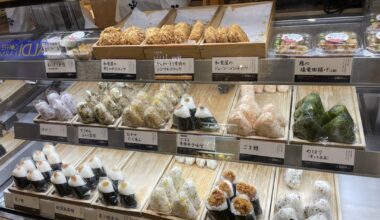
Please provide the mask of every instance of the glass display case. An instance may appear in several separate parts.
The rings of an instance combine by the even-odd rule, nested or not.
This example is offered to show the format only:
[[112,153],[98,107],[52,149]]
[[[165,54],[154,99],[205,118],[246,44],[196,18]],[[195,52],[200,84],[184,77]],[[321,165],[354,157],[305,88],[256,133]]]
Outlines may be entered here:
[[380,31],[377,1],[354,1],[346,5],[311,0],[302,13],[297,2],[271,1],[236,2],[192,1],[159,1],[130,1],[92,1],[8,2],[0,4],[6,17],[0,17],[0,89],[0,121],[2,132],[0,139],[0,217],[9,218],[86,219],[196,219],[200,220],[239,219],[277,220],[284,219],[377,219],[380,214],[380,184],[379,109],[380,79],[378,75]]

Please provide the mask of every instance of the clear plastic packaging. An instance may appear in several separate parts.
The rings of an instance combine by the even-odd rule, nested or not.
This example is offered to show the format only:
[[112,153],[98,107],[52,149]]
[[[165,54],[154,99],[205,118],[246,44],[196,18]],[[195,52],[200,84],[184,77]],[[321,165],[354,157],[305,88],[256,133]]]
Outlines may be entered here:
[[317,41],[318,41],[316,46],[317,48],[317,52],[322,55],[353,55],[359,52],[359,41],[358,36],[356,33],[352,32],[324,32],[319,34]]
[[94,112],[88,103],[84,102],[80,102],[77,107],[77,111],[80,117],[81,121],[82,122],[87,124],[88,123],[95,123],[96,121],[95,114]]
[[61,121],[71,120],[69,119],[73,118],[73,114],[72,113],[68,107],[67,108],[65,104],[62,100],[58,99],[55,99],[52,105],[55,112],[56,118]]
[[60,98],[64,103],[69,110],[70,110],[72,114],[76,114],[76,104],[74,98],[68,93],[64,93],[62,94],[61,94]]
[[380,29],[380,13],[372,13],[370,16],[370,23],[369,28],[372,29]]
[[371,52],[373,53],[380,54],[380,29],[377,30],[368,28],[366,34],[366,49]]
[[45,101],[41,100],[37,100],[34,106],[39,114],[40,114],[42,119],[47,120],[51,120],[55,118],[55,112],[53,108],[49,106],[49,104]]
[[303,33],[280,33],[282,34],[277,34],[274,40],[274,54],[277,56],[301,56],[310,55],[312,48],[312,44],[311,37],[309,34]]

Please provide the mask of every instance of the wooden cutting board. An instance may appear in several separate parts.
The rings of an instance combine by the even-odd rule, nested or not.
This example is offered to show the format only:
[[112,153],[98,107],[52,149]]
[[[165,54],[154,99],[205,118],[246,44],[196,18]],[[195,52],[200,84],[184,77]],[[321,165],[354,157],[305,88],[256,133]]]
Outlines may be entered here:
[[135,196],[137,203],[137,208],[128,209],[121,206],[107,206],[102,203],[98,198],[94,201],[93,206],[98,209],[114,212],[120,213],[126,215],[132,215],[139,216],[148,200],[155,186],[160,179],[170,162],[171,162],[172,156],[168,155],[152,153],[135,152],[127,162],[121,171],[122,171],[126,180],[134,187],[135,191]]
[[352,144],[348,144],[332,142],[328,143],[329,146],[340,147],[349,147],[361,150],[364,150],[366,145],[365,140],[359,108],[357,95],[355,87],[347,86],[311,86],[294,86],[292,109],[291,120],[289,135],[289,139],[291,143],[298,144],[325,145],[327,143],[312,142],[295,137],[293,133],[294,116],[293,115],[295,111],[295,107],[298,101],[299,101],[307,95],[313,92],[315,92],[319,94],[324,107],[326,112],[332,107],[337,104],[344,104],[352,117],[356,127],[355,132],[356,142]]
[[288,193],[293,192],[298,193],[301,197],[303,206],[310,205],[312,198],[312,194],[314,182],[317,180],[323,180],[328,182],[330,186],[332,191],[332,195],[330,203],[332,215],[333,220],[341,220],[342,216],[340,203],[338,178],[336,174],[304,170],[301,184],[300,188],[296,190],[289,188],[286,184],[284,180],[284,175],[286,168],[278,168],[276,175],[274,186],[274,190],[272,200],[272,204],[270,216],[272,219],[274,215],[274,207],[277,200]]
[[[221,174],[225,171],[230,170],[234,172],[237,176],[236,182],[241,181],[255,186],[257,191],[257,195],[259,199],[261,207],[263,211],[262,215],[257,216],[257,220],[265,220],[269,219],[272,195],[276,169],[275,167],[259,165],[255,164],[243,163],[229,162],[225,162],[221,172],[216,181],[215,187],[217,183],[221,178]],[[205,209],[203,215],[204,217],[201,219],[210,220],[210,219],[207,215],[207,209]]]
[[[208,194],[212,188],[216,179],[219,174],[224,162],[218,161],[218,167],[214,170],[205,167],[201,168],[194,164],[192,165],[188,165],[181,163],[176,162],[174,158],[165,172],[163,176],[167,175],[173,167],[177,166],[181,168],[183,173],[183,178],[192,180],[196,188],[201,201],[201,206],[198,212],[198,220],[202,219],[202,215],[205,209],[205,200]],[[172,215],[166,213],[159,213],[150,209],[149,206],[149,199],[143,210],[143,216],[150,219],[163,219],[178,220],[183,219]]]

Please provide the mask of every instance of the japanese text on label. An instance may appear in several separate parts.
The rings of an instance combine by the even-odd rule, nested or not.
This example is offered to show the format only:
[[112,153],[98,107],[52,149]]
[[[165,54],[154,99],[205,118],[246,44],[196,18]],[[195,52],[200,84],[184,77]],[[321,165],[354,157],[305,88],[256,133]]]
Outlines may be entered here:
[[192,58],[173,58],[171,59],[156,59],[154,60],[154,64],[155,74],[193,74],[194,72],[194,59]]
[[318,162],[334,164],[349,165],[354,165],[355,157],[355,150],[353,149],[348,149],[329,147],[324,147],[314,146],[304,145],[302,151],[302,160],[305,161]]
[[295,75],[343,75],[351,75],[352,69],[352,58],[295,58],[295,69],[294,71]]
[[124,220],[127,218],[124,215],[113,212],[111,212],[100,210],[96,210],[97,218],[97,220]]
[[241,74],[258,73],[258,58],[256,57],[215,57],[217,58],[212,58],[212,72],[215,73],[234,73]]
[[177,135],[177,147],[189,148],[194,149],[202,150],[215,151],[215,137],[211,136],[198,135],[178,134]]
[[158,145],[158,137],[157,132],[142,131],[124,130],[124,142],[127,143],[141,144],[148,145]]
[[63,59],[61,60],[45,60],[45,65],[46,73],[75,73],[76,71],[76,67],[75,60],[73,59]]
[[284,159],[285,157],[285,144],[283,143],[270,142],[260,141],[255,140],[241,139],[240,142],[240,153],[243,154],[262,156],[266,157],[279,158]]
[[107,128],[89,127],[78,127],[78,138],[81,139],[100,140],[108,140],[108,132]]
[[84,208],[74,205],[68,205],[70,204],[56,202],[54,208],[55,214],[59,214],[72,217],[84,219]]
[[45,124],[41,123],[40,126],[40,135],[50,136],[63,137],[67,137],[67,127],[66,125],[52,124]]
[[13,201],[14,205],[16,205],[29,208],[35,209],[39,209],[39,199],[35,197],[21,195],[17,194],[13,194]]
[[126,59],[102,59],[101,62],[101,67],[102,73],[119,73],[132,74],[136,74],[136,60]]

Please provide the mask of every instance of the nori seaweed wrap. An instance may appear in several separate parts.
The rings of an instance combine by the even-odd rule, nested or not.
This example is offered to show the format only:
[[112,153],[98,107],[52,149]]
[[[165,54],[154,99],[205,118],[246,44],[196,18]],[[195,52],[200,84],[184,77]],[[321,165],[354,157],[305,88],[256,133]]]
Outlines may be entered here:
[[109,179],[103,179],[98,185],[98,189],[100,197],[100,200],[106,205],[110,205],[114,206],[118,204],[118,195],[114,188],[113,184],[112,183]]
[[257,191],[255,187],[251,185],[244,183],[240,182],[236,184],[236,194],[239,195],[243,194],[247,195],[251,202],[253,206],[255,215],[260,215],[262,214],[262,210],[259,199],[257,196]]
[[71,177],[70,178],[68,182],[69,185],[72,189],[76,196],[80,199],[89,199],[91,196],[91,190],[87,185],[84,179],[79,175],[75,175]]
[[33,169],[35,170],[30,170],[27,177],[28,179],[31,183],[33,187],[36,192],[46,192],[48,188],[49,184],[48,183],[45,179],[44,177],[38,169]]
[[243,194],[236,196],[232,201],[231,208],[231,212],[233,215],[235,220],[256,220],[256,218],[253,207],[252,203],[249,200],[248,196],[247,196]]
[[55,189],[59,196],[64,197],[72,194],[72,190],[68,184],[67,180],[64,174],[60,171],[54,171],[51,177],[51,181],[55,188]]
[[351,144],[355,142],[355,126],[353,120],[349,114],[345,112],[343,112],[322,127],[323,133],[323,134],[328,137],[329,142],[337,142],[342,143]]
[[209,196],[206,201],[207,214],[210,219],[215,220],[232,220],[233,218],[231,213],[228,208],[227,199],[224,192],[218,189],[214,189]]
[[21,189],[25,189],[30,188],[31,184],[27,177],[27,171],[23,166],[19,165],[18,164],[14,170],[13,170],[12,174],[16,187]]

